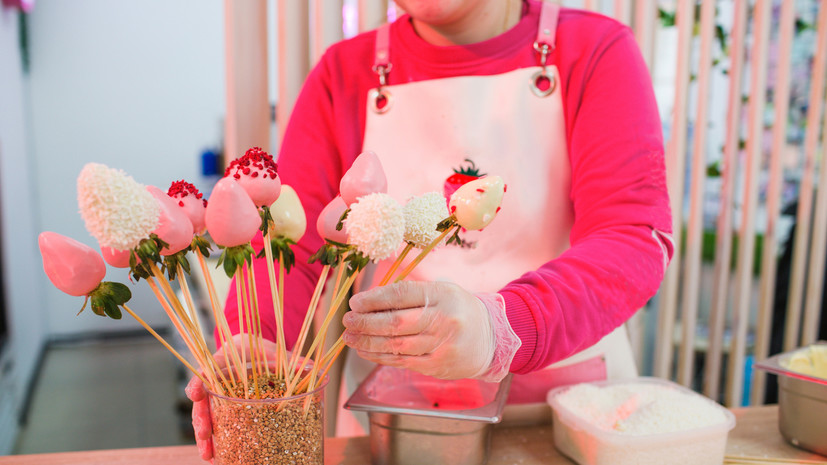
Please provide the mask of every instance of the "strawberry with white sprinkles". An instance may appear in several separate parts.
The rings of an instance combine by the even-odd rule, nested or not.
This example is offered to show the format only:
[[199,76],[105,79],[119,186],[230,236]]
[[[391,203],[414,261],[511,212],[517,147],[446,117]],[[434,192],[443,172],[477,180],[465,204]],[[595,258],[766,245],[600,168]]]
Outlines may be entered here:
[[111,247],[118,250],[126,250],[134,248],[156,228],[159,220],[160,207],[150,193],[145,190],[144,186],[121,170],[111,168],[98,163],[88,163],[82,170],[77,180],[79,209],[87,229],[97,240],[101,246]]

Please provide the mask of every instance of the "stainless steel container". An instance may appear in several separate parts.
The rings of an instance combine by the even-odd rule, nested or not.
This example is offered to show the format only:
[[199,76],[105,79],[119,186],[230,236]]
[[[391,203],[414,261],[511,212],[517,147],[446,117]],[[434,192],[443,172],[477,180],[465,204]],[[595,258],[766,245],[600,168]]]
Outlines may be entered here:
[[[777,355],[756,364],[756,367],[778,375],[779,389],[779,430],[786,440],[797,447],[827,456],[827,379],[809,376],[789,369],[789,359],[798,352],[809,350],[805,348],[800,348],[795,350]],[[827,345],[827,342],[819,342],[818,345]]]
[[503,409],[510,385],[510,376],[500,383],[486,383],[475,380],[440,380],[409,371],[389,367],[379,366],[365,379],[346,403],[344,408],[367,412],[369,418],[372,464],[377,465],[414,465],[425,464],[482,465],[488,461],[492,425],[501,421]]

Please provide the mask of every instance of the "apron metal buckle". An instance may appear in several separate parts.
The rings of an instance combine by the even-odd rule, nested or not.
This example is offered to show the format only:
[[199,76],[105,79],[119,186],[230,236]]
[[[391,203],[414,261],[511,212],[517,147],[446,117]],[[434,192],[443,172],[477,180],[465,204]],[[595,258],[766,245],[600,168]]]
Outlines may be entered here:
[[368,103],[372,111],[378,114],[384,114],[389,110],[393,103],[392,95],[389,91],[382,87],[370,89],[368,96]]
[[556,87],[556,80],[553,74],[549,74],[546,68],[542,68],[542,69],[534,73],[529,80],[529,88],[534,95],[541,98],[549,95],[553,93]]
[[534,50],[540,54],[540,66],[543,68],[532,75],[529,86],[532,92],[538,97],[545,97],[553,93],[556,87],[556,81],[553,74],[549,74],[547,70],[547,61],[549,55],[555,48],[544,42],[535,41],[533,45]]

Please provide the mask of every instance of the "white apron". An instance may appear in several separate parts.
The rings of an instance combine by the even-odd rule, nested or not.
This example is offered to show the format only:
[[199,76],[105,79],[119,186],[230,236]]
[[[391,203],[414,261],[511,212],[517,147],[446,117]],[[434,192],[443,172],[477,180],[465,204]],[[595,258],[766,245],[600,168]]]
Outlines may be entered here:
[[[412,196],[441,190],[446,178],[467,159],[471,159],[483,173],[502,176],[508,186],[498,217],[482,231],[460,235],[474,247],[445,246],[430,253],[408,278],[412,280],[442,280],[455,282],[470,292],[496,292],[509,282],[557,257],[569,247],[569,235],[574,218],[570,195],[570,164],[567,150],[562,91],[556,66],[537,66],[491,76],[464,76],[384,86],[386,73],[393,70],[388,62],[389,32],[386,25],[378,31],[375,69],[380,75],[380,87],[370,92],[363,150],[371,150],[380,157],[388,179],[389,193],[402,203]],[[622,326],[593,346],[567,359],[535,373],[513,376],[510,402],[522,403],[543,402],[547,391],[557,385],[597,379],[637,376],[626,329]],[[339,402],[341,407],[375,365],[350,351],[346,357]],[[559,6],[544,1],[538,33],[538,65],[543,64],[553,45]],[[367,434],[366,414],[340,409],[337,418],[337,436]],[[538,73],[546,73],[552,83],[548,96],[532,85]],[[364,279],[372,286],[383,275],[389,263],[380,263],[372,276]],[[386,99],[382,108],[377,110],[377,93]],[[542,44],[550,44],[543,54]]]

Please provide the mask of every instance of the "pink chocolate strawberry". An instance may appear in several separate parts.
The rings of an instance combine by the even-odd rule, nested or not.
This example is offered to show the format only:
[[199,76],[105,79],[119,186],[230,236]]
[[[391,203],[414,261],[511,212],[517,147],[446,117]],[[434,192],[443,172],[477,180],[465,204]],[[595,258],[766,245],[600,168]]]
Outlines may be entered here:
[[277,173],[277,165],[271,155],[258,147],[254,147],[247,150],[242,157],[232,160],[226,169],[224,176],[233,178],[242,186],[257,207],[268,207],[278,198],[281,188],[281,182]]
[[466,165],[462,165],[458,168],[454,168],[454,173],[446,179],[443,190],[446,201],[450,201],[451,195],[461,186],[469,182],[477,179],[485,175],[485,173],[480,173],[473,161],[469,159],[465,159]]
[[195,234],[203,234],[205,227],[204,219],[206,208],[208,203],[206,199],[203,199],[203,195],[194,185],[183,180],[173,182],[167,192],[167,195],[178,201],[178,207],[182,208],[192,223]]

